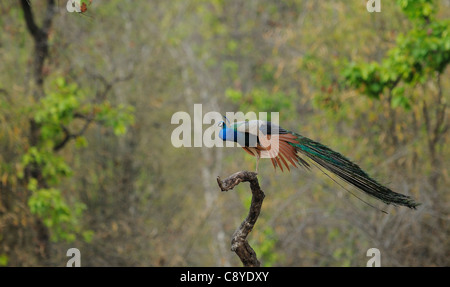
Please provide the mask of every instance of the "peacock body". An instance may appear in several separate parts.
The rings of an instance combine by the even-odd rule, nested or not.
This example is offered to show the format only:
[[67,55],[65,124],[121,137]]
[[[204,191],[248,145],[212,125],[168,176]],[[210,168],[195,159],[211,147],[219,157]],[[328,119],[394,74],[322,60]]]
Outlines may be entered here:
[[259,120],[243,121],[227,125],[224,121],[220,123],[222,128],[218,136],[223,140],[236,142],[249,154],[256,157],[256,172],[258,172],[259,158],[270,158],[275,169],[279,167],[283,172],[285,168],[290,171],[290,166],[296,167],[302,166],[310,170],[311,166],[306,159],[310,159],[320,166],[336,175],[343,180],[369,195],[389,204],[404,206],[414,209],[419,205],[411,197],[393,191],[387,187],[381,184],[371,177],[357,165],[341,154],[318,142],[310,139],[294,132],[289,131],[273,123]]

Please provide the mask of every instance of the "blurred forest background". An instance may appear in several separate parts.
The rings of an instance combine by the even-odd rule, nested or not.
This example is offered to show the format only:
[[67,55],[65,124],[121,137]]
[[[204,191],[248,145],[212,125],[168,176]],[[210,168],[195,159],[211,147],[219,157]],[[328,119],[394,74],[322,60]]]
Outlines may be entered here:
[[241,266],[239,259],[230,249],[230,237],[247,214],[251,196],[248,184],[241,184],[233,191],[221,193],[216,181],[218,175],[225,177],[239,170],[254,170],[255,160],[239,148],[174,148],[170,141],[172,131],[171,116],[179,110],[193,115],[194,103],[203,103],[203,112],[280,112],[280,126],[323,143],[351,158],[376,178],[398,192],[412,196],[421,204],[417,210],[387,206],[352,190],[375,207],[388,211],[387,215],[355,198],[316,169],[274,173],[271,161],[261,160],[259,179],[266,196],[261,215],[249,239],[264,266],[365,266],[369,247],[381,250],[381,266],[448,266],[450,262],[450,173],[449,116],[450,0],[413,0],[381,1],[381,13],[368,13],[365,1],[262,0],[106,1],[82,1],[88,9],[83,13],[68,13],[65,0],[0,2],[0,266],[65,266],[69,247],[81,250],[81,266]]

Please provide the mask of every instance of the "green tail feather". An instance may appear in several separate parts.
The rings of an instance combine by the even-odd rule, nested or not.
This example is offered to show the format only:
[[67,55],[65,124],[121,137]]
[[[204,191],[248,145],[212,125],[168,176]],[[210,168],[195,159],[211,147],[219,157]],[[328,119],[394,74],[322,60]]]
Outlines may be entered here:
[[[368,194],[382,201],[387,204],[400,205],[415,209],[419,204],[414,201],[411,197],[397,193],[386,187],[380,184],[361,169],[359,166],[352,162],[342,155],[319,143],[297,134],[291,133],[296,136],[299,142],[300,143],[296,144],[291,143],[296,149],[300,153],[308,157],[315,162],[329,171],[333,173],[342,179]],[[306,167],[310,166],[303,160],[299,161]]]

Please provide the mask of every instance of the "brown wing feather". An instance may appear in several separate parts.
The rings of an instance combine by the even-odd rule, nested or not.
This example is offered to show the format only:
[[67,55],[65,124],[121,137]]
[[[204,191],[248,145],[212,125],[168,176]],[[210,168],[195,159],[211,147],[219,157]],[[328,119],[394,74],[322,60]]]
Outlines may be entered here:
[[287,156],[280,150],[279,154],[278,155],[278,156],[284,164],[288,170],[289,172],[290,170],[289,166],[288,164],[284,158],[285,157]]
[[281,142],[280,145],[280,153],[295,167],[297,167],[295,163],[296,157],[295,148],[284,142]]
[[[288,160],[294,167],[298,166],[294,163],[298,161],[298,158],[295,147],[289,144],[290,143],[298,143],[295,136],[291,134],[283,134],[279,135],[279,148],[280,156],[282,156]],[[288,164],[284,161],[285,164],[289,171],[290,170]]]
[[303,165],[308,168],[309,164],[299,157],[294,146],[293,146],[288,143],[298,143],[296,136],[288,133],[284,134],[276,135],[278,137],[278,153],[275,157],[274,151],[271,150],[271,146],[268,144],[272,138],[272,136],[275,141],[275,135],[268,135],[266,137],[265,141],[262,145],[258,144],[257,147],[242,147],[247,153],[253,156],[261,156],[261,153],[264,153],[269,156],[275,169],[280,166],[281,171],[284,172],[283,165],[290,171],[289,163],[296,168],[299,161]]

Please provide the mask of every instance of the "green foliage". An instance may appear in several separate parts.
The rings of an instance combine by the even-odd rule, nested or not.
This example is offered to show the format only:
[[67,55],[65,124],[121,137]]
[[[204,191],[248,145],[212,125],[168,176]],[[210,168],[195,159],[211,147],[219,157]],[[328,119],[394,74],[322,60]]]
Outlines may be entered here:
[[[94,121],[113,128],[115,134],[120,135],[126,133],[126,126],[133,122],[132,107],[121,105],[115,107],[106,101],[93,105],[89,103],[84,103],[86,97],[76,84],[68,84],[63,77],[57,77],[52,84],[52,88],[41,101],[32,107],[34,112],[34,119],[40,128],[40,140],[36,145],[29,147],[22,157],[20,166],[29,167],[40,171],[42,179],[29,178],[27,187],[31,194],[28,203],[31,213],[38,215],[51,231],[51,240],[56,241],[64,240],[70,242],[76,239],[77,234],[83,236],[84,240],[88,241],[92,240],[93,232],[89,230],[82,230],[80,223],[81,216],[86,206],[80,202],[76,201],[72,204],[68,203],[66,198],[61,190],[55,187],[47,187],[47,185],[58,185],[62,179],[73,174],[71,169],[62,155],[58,155],[54,150],[56,146],[66,139],[75,138],[76,147],[86,147],[88,143],[83,134],[88,125]],[[80,131],[70,135],[69,126],[72,130],[77,126],[75,122],[77,118],[84,121]],[[19,178],[24,178],[24,172],[22,168],[18,174]]]
[[419,83],[423,83],[430,77],[434,76],[434,73],[442,73],[450,61],[450,20],[431,20],[435,10],[431,0],[412,1],[406,0],[399,1],[403,10],[415,24],[414,28],[409,31],[406,35],[398,35],[396,45],[387,52],[387,56],[382,60],[380,64],[375,62],[367,63],[351,63],[343,72],[346,84],[357,89],[362,93],[372,98],[379,99],[379,95],[387,91],[392,92],[392,107],[402,107],[406,109],[411,109],[411,99],[405,95],[405,86],[399,86],[399,82],[412,87]]
[[83,203],[77,202],[71,207],[66,201],[60,190],[53,188],[38,188],[36,179],[31,179],[28,185],[28,189],[33,192],[28,201],[28,205],[32,213],[37,215],[43,219],[44,224],[52,230],[51,237],[51,241],[60,241],[73,242],[76,238],[76,236],[81,230],[79,223],[82,213],[86,208],[86,207]]
[[[76,115],[85,119],[97,121],[108,127],[112,127],[116,135],[121,135],[125,133],[128,125],[132,124],[134,120],[133,113],[133,107],[121,104],[114,106],[107,100],[94,105],[88,103],[82,104],[86,97],[76,84],[67,84],[64,78],[58,76],[54,82],[55,90],[47,94],[41,101],[34,116],[35,121],[41,125],[41,136],[43,141],[48,141],[54,145],[58,142],[54,140],[64,136],[63,126],[67,126],[72,123]],[[76,143],[80,146],[87,146],[86,140],[82,138]]]
[[[51,184],[58,184],[62,177],[69,176],[72,174],[70,168],[62,157],[54,153],[51,147],[47,145],[42,147],[30,147],[27,152],[23,155],[22,160],[22,166],[36,165],[41,170],[45,180]],[[19,175],[19,177],[23,177],[23,170]]]
[[109,101],[105,101],[96,107],[95,106],[96,112],[96,120],[101,123],[108,127],[111,127],[116,135],[121,135],[126,133],[126,127],[134,122],[133,112],[134,108],[131,106],[127,106],[120,104],[116,107],[112,106]]
[[7,255],[5,254],[0,254],[0,266],[7,266],[8,264],[9,259]]
[[79,107],[84,98],[84,96],[75,84],[67,84],[64,78],[60,77],[57,77],[53,84],[54,88],[42,99],[38,105],[34,107],[36,110],[34,116],[36,122],[41,125],[41,138],[43,142],[49,141],[53,141],[59,137],[63,132],[62,125],[66,126],[72,122],[75,112]]
[[377,63],[373,63],[367,64],[361,64],[357,65],[353,63],[344,72],[344,76],[349,84],[359,89],[363,93],[364,93],[370,97],[376,98],[378,99],[380,94],[384,91],[385,86],[390,85],[396,80],[394,75],[394,79],[389,78],[381,80],[380,73],[380,67]]
[[433,0],[396,0],[402,9],[405,14],[412,20],[416,21],[420,21],[420,23],[427,21],[430,17],[434,15],[436,11],[436,6]]

